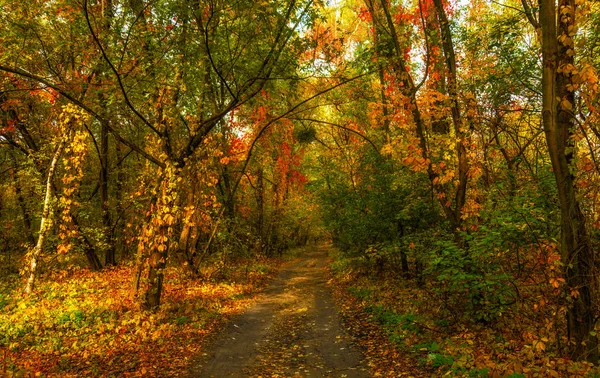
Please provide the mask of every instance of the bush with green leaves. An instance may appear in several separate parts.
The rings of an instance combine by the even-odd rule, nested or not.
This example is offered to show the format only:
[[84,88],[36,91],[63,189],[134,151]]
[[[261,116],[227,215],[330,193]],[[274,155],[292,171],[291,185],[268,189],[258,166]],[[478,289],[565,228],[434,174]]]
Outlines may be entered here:
[[541,249],[540,240],[548,240],[553,237],[548,232],[548,220],[551,215],[547,213],[544,202],[530,193],[520,193],[501,205],[488,203],[481,213],[477,227],[461,233],[460,237],[464,244],[460,246],[450,237],[436,242],[435,247],[428,250],[426,274],[431,281],[433,290],[442,299],[447,309],[454,317],[465,316],[477,322],[490,322],[517,302],[520,294],[515,281],[522,275],[535,269],[534,262],[527,255],[526,251],[533,245]]
[[428,189],[428,179],[425,174],[412,172],[404,167],[397,167],[389,160],[372,152],[365,151],[356,172],[361,180],[349,180],[341,173],[328,170],[325,179],[326,184],[319,193],[325,226],[331,234],[335,245],[343,251],[346,257],[351,257],[358,269],[369,274],[378,274],[386,270],[395,272],[402,268],[403,274],[407,275],[409,260],[416,261],[422,257],[415,254],[415,250],[409,250],[409,236],[421,232],[427,232],[444,224],[436,202],[432,199]]

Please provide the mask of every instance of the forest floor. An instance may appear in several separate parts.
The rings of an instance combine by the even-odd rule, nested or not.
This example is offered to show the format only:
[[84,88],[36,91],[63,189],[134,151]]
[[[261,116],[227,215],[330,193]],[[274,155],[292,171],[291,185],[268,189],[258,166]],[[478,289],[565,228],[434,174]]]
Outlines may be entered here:
[[327,282],[327,248],[316,247],[305,252],[285,266],[253,306],[246,312],[233,318],[224,330],[219,334],[190,375],[196,377],[346,377],[366,377],[371,376],[363,356],[353,339],[347,332]]
[[187,375],[193,358],[205,351],[206,341],[223,329],[229,318],[243,312],[252,305],[257,294],[269,283],[281,264],[281,259],[254,258],[245,260],[230,261],[198,278],[187,277],[186,273],[174,267],[168,268],[165,273],[164,293],[160,310],[155,313],[140,312],[131,294],[131,280],[134,268],[133,264],[124,263],[118,267],[95,272],[80,268],[61,269],[58,265],[41,274],[35,295],[22,296],[19,275],[0,276],[0,377],[170,377]]
[[160,310],[155,313],[140,312],[131,294],[131,279],[134,267],[128,264],[98,272],[80,268],[63,269],[56,267],[41,274],[35,296],[22,296],[18,276],[0,280],[0,376],[15,377],[161,377],[187,376],[202,377],[325,377],[416,376],[396,350],[381,327],[362,309],[352,304],[353,296],[333,278],[329,269],[331,248],[311,246],[290,252],[282,259],[254,259],[233,261],[201,278],[192,279],[176,268],[168,268],[165,274],[165,292]]
[[436,297],[409,280],[403,280],[392,267],[379,274],[370,272],[332,247],[310,246],[288,252],[283,259],[250,258],[224,262],[196,279],[173,267],[166,270],[163,303],[156,313],[140,312],[131,292],[132,263],[94,273],[82,268],[49,269],[41,276],[35,296],[21,295],[18,276],[0,280],[0,377],[178,377],[440,377],[444,376],[525,378],[530,376],[551,377],[579,377],[596,376],[598,370],[585,363],[576,363],[540,348],[550,336],[538,326],[546,315],[538,310],[518,308],[505,314],[490,325],[448,322]]

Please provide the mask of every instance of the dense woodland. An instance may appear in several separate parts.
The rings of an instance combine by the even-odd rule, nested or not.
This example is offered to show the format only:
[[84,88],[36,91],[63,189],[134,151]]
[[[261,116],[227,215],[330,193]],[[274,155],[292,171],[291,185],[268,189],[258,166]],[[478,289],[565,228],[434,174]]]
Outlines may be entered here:
[[[215,302],[229,300],[269,276],[276,259],[295,247],[333,242],[331,270],[334,283],[366,307],[400,349],[418,359],[429,376],[580,376],[598,374],[598,321],[600,313],[597,253],[600,249],[600,113],[598,75],[600,59],[600,3],[590,0],[185,0],[0,0],[0,325],[0,372],[101,375],[114,354],[103,329],[114,329],[150,351],[160,351],[161,340],[196,321]],[[218,298],[199,302],[175,294],[210,285]],[[236,277],[245,279],[240,293],[218,285]],[[144,376],[152,368],[140,362],[131,369]],[[126,324],[137,325],[144,333],[130,331]]]

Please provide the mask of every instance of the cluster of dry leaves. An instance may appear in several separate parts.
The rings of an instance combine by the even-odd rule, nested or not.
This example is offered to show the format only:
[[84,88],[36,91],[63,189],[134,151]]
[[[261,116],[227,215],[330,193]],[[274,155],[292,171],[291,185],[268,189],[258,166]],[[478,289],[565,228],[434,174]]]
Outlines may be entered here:
[[40,376],[44,377],[107,376],[180,376],[187,372],[194,356],[199,355],[208,336],[217,332],[230,316],[242,312],[250,305],[254,296],[272,275],[278,263],[275,259],[239,263],[217,279],[208,280],[183,278],[181,272],[171,268],[166,271],[164,301],[157,313],[141,313],[131,295],[132,266],[124,266],[95,273],[85,269],[53,272],[42,278],[37,296],[22,297],[17,290],[0,295],[0,376]]

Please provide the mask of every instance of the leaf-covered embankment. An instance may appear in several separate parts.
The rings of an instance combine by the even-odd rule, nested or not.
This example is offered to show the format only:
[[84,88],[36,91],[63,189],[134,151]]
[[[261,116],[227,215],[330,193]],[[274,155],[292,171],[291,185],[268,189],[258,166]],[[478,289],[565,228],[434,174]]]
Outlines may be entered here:
[[176,376],[186,373],[191,358],[201,351],[208,336],[218,331],[229,317],[246,309],[252,302],[253,297],[273,274],[279,264],[277,259],[253,259],[253,262],[239,262],[233,267],[219,271],[212,279],[204,280],[199,279],[185,280],[181,278],[181,272],[170,268],[166,271],[164,304],[157,313],[140,312],[131,296],[132,266],[123,266],[98,272],[78,268],[51,273],[40,282],[40,295],[23,299],[19,292],[6,289],[0,293],[0,376],[22,376],[26,374],[49,377],[90,376]]
[[[349,258],[332,249],[329,282],[343,317],[347,330],[358,339],[372,371],[380,376],[417,377],[445,376],[484,377],[588,377],[598,373],[598,368],[587,362],[576,362],[557,355],[545,346],[555,344],[557,322],[563,321],[555,314],[565,309],[560,303],[552,303],[545,300],[551,292],[560,289],[547,282],[536,285],[527,285],[523,282],[515,283],[528,289],[522,291],[519,303],[490,322],[473,322],[468,316],[457,311],[451,315],[443,297],[429,285],[419,286],[416,281],[404,279],[389,269],[378,273],[363,260]],[[544,273],[541,265],[537,273],[541,278]]]

